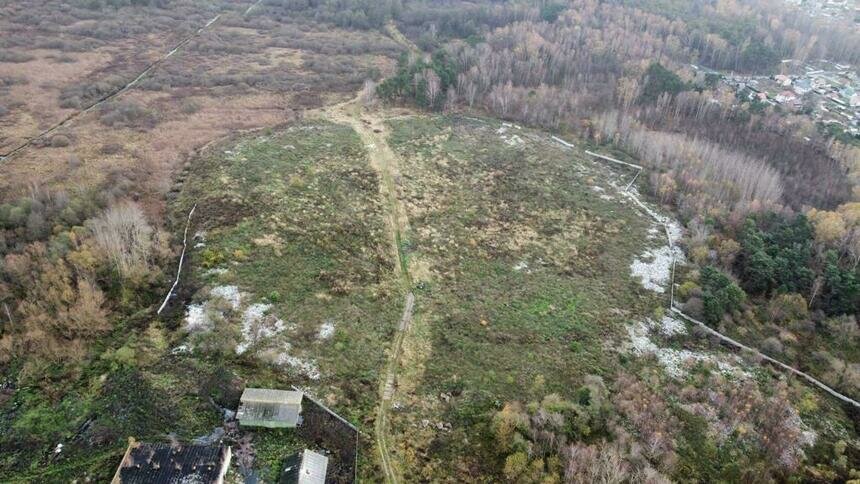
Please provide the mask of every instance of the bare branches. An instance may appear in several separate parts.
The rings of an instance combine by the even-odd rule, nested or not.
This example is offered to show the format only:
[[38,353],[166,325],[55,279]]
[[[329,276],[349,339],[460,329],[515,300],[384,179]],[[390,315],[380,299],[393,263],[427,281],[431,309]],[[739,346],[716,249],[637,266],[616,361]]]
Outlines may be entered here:
[[779,204],[782,194],[782,183],[780,175],[772,168],[762,161],[740,153],[731,151],[707,141],[688,137],[682,134],[653,131],[643,128],[629,118],[619,121],[617,112],[613,111],[597,117],[596,128],[602,138],[618,142],[658,172],[653,179],[656,193],[664,202],[678,196],[678,204],[698,214],[706,214],[716,209],[732,214],[739,219],[749,213]]
[[146,272],[149,268],[149,260],[153,247],[153,231],[147,222],[143,213],[139,206],[132,202],[123,202],[109,208],[99,217],[93,220],[90,226],[97,244],[107,255],[121,276],[126,278],[137,272]]

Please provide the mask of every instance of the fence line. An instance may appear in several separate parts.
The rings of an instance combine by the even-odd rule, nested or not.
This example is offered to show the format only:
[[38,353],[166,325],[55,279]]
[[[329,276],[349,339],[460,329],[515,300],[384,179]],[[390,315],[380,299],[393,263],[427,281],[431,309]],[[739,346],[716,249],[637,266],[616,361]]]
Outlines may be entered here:
[[670,310],[684,319],[702,328],[707,332],[732,346],[752,353],[764,360],[769,362],[805,379],[835,397],[860,409],[860,403],[836,391],[815,378],[801,371],[787,365],[767,355],[756,349],[743,344],[711,328],[704,323],[693,318],[687,315],[677,308],[673,306]]
[[585,153],[598,158],[618,164],[625,165],[639,170],[643,170],[642,166],[619,160],[603,155],[586,150],[585,149]]
[[174,291],[180,281],[180,277],[187,248],[187,236],[189,227],[191,222],[192,216],[197,206],[196,202],[188,214],[184,231],[183,242],[183,248],[180,257],[179,263],[175,280],[170,290],[165,297],[163,302],[156,313],[160,315]]
[[358,468],[359,437],[362,435],[369,438],[368,434],[365,434],[355,426],[345,419],[314,398],[305,390],[294,385],[290,385],[293,390],[302,392],[304,398],[306,398],[330,415],[334,417],[355,433],[355,444],[353,458],[353,482],[358,482],[357,472]]
[[352,430],[359,434],[360,432],[354,425],[327,407],[311,396],[306,390],[291,384],[291,388],[295,391],[299,391],[302,392],[303,396],[307,398],[331,415],[333,416],[346,425]]
[[575,148],[575,145],[564,140],[556,136],[551,136],[552,139],[562,145],[568,148]]
[[731,346],[751,352],[760,358],[795,375],[799,376],[838,399],[860,409],[860,403],[838,392],[812,376],[783,363],[767,355],[756,349],[739,342],[715,330],[704,323],[686,314],[675,306],[674,296],[676,260],[674,245],[667,223],[640,200],[636,194],[628,191],[643,169],[641,166],[628,163],[585,150],[588,155],[608,161],[636,168],[640,170],[623,192],[645,211],[648,215],[664,227],[672,257],[669,310],[682,318],[704,329],[705,331]]
[[152,71],[168,59],[180,49],[220,19],[221,14],[218,14],[193,33],[182,40],[170,51],[165,55],[149,64],[135,79],[110,93],[101,97],[85,108],[69,115],[56,124],[29,138],[8,152],[0,156],[0,161],[5,161],[11,157],[19,153],[30,146],[36,141],[56,131],[70,123],[79,117],[90,112],[98,107],[114,98],[119,96],[133,87]]

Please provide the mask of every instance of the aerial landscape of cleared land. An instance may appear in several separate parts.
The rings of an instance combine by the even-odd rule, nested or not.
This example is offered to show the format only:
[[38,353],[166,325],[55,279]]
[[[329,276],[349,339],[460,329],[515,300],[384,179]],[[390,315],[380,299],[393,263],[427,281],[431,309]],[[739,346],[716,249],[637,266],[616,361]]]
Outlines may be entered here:
[[860,268],[860,13],[847,2],[789,2],[778,0],[52,0],[6,2],[0,10],[0,482],[508,482],[517,483],[860,482]]

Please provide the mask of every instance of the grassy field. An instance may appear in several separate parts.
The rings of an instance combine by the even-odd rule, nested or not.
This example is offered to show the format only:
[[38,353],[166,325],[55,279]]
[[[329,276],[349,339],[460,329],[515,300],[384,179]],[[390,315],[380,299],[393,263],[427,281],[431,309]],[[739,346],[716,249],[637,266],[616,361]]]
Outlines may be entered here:
[[[214,352],[246,385],[285,388],[295,385],[304,387],[360,428],[369,431],[378,394],[377,387],[387,348],[401,311],[402,291],[398,284],[384,224],[378,176],[368,165],[366,153],[356,133],[347,127],[322,122],[299,125],[220,146],[193,165],[174,205],[178,221],[195,202],[198,206],[195,216],[196,247],[192,252],[186,282],[199,289],[192,300],[210,314],[218,312],[209,331],[191,332],[189,343]],[[241,302],[221,312],[217,295],[235,286]],[[255,336],[248,338],[249,312],[255,307],[265,315],[253,329]],[[236,346],[249,348],[237,355]]]
[[[739,357],[663,318],[668,294],[647,290],[632,272],[634,259],[648,266],[656,249],[666,245],[663,229],[621,193],[633,174],[585,155],[583,147],[565,148],[545,134],[494,120],[438,116],[397,118],[388,122],[389,143],[400,158],[399,197],[409,216],[410,230],[401,240],[407,266],[415,283],[416,305],[413,327],[406,337],[391,420],[395,454],[406,482],[512,479],[493,422],[507,403],[518,402],[534,410],[547,397],[582,403],[582,390],[598,377],[609,387],[610,415],[606,424],[613,430],[581,434],[579,440],[598,449],[602,438],[624,441],[626,433],[643,444],[653,467],[679,481],[767,479],[780,472],[779,465],[806,454],[810,462],[853,453],[857,446],[850,416],[835,402],[794,380],[784,385],[783,375]],[[743,415],[742,406],[720,407],[720,400],[707,397],[711,388],[738,398],[772,403],[759,413]],[[767,438],[781,440],[778,448],[768,447]],[[561,473],[549,459],[545,471]],[[669,324],[673,335],[666,335],[660,324]],[[719,438],[723,428],[736,429]],[[807,476],[824,475],[808,469]]]
[[391,121],[389,142],[401,157],[401,197],[408,209],[412,231],[404,242],[408,264],[418,285],[415,333],[407,340],[407,352],[398,395],[403,410],[395,418],[407,480],[444,476],[484,475],[490,481],[500,468],[488,438],[488,417],[506,401],[539,399],[550,392],[570,396],[588,374],[611,377],[619,363],[613,348],[628,321],[649,313],[662,302],[629,278],[629,262],[642,248],[650,223],[618,196],[610,183],[623,184],[624,173],[614,173],[551,141],[548,135],[498,123],[459,118],[431,117]]
[[[178,176],[167,211],[174,234],[181,234],[190,208],[196,204],[180,293],[161,319],[144,310],[125,319],[99,343],[101,355],[67,383],[65,393],[51,399],[37,388],[21,388],[1,407],[8,430],[1,441],[20,449],[0,462],[12,482],[110,478],[129,436],[145,441],[194,440],[223,425],[223,409],[235,409],[244,386],[304,389],[361,429],[358,470],[362,482],[382,481],[376,438],[384,435],[395,473],[405,481],[500,481],[508,478],[507,450],[501,449],[493,421],[508,404],[519,401],[529,413],[545,406],[564,423],[556,435],[603,452],[607,445],[626,445],[623,460],[630,469],[651,466],[680,482],[736,481],[781,474],[775,460],[805,455],[808,463],[828,462],[845,472],[858,447],[851,416],[829,398],[800,383],[730,353],[688,331],[666,336],[659,330],[667,295],[647,289],[631,273],[631,263],[666,243],[652,219],[620,192],[633,175],[558,144],[547,134],[488,119],[402,115],[360,110],[328,115],[352,125],[310,120],[226,140],[207,149]],[[284,457],[299,449],[316,446],[292,430],[237,432],[228,428],[227,441],[238,455],[230,474],[239,480],[240,448],[253,447],[255,475],[270,483]],[[406,291],[416,295],[412,323],[397,334]],[[380,405],[380,390],[393,360],[394,392],[390,405]],[[560,459],[541,461],[540,471],[560,476]],[[786,446],[775,449],[761,443],[771,428]],[[809,465],[803,474],[814,480],[834,475]],[[579,417],[597,408],[602,416],[583,427]],[[748,414],[738,400],[769,411]],[[400,358],[392,358],[392,345],[402,338]],[[51,456],[57,441],[66,443],[60,457]],[[396,238],[391,210],[401,214]],[[388,424],[375,427],[382,407]],[[635,445],[650,446],[642,458]],[[39,439],[20,439],[22,431]]]

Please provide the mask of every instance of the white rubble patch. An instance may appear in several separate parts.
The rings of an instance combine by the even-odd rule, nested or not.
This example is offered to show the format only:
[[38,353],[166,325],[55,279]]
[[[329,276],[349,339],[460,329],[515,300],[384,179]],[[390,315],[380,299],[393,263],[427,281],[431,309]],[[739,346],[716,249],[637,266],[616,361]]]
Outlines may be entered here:
[[[201,303],[189,305],[186,311],[185,327],[188,332],[203,331],[212,331],[214,324],[213,319],[219,315],[223,318],[223,305],[218,305],[220,299],[226,302],[233,311],[241,312],[241,333],[242,339],[235,348],[237,354],[243,354],[256,344],[279,335],[294,327],[268,313],[272,306],[264,303],[244,305],[242,300],[248,298],[246,294],[242,294],[237,286],[214,286],[209,292],[209,299]],[[319,379],[322,374],[314,361],[288,354],[291,348],[289,342],[282,345],[279,341],[278,345],[284,350],[273,350],[270,345],[261,349],[257,356],[276,365],[288,365],[295,368],[310,379]],[[320,329],[320,338],[329,338],[334,334],[335,324],[327,321]],[[172,349],[171,354],[180,354],[190,352],[192,348],[188,343]]]
[[319,330],[318,334],[318,338],[324,340],[331,338],[335,332],[335,325],[333,321],[329,320],[323,322]]
[[657,346],[649,336],[649,324],[642,322],[638,322],[628,326],[629,341],[626,348],[634,354],[641,356],[649,354],[653,354],[669,376],[675,378],[683,378],[686,374],[686,369],[689,363],[703,362],[714,364],[718,370],[725,374],[741,377],[749,377],[749,374],[737,366],[716,355],[683,349],[679,350]]
[[680,224],[675,220],[670,217],[662,215],[658,213],[640,201],[639,194],[635,187],[632,187],[625,192],[631,200],[637,202],[637,206],[644,211],[645,211],[648,216],[662,226],[665,226],[673,245],[679,240],[682,234],[682,230]]
[[215,276],[219,276],[227,273],[229,271],[225,268],[213,268],[208,270],[203,273],[203,276],[210,277]]
[[513,127],[517,129],[521,129],[521,127],[507,123],[503,123],[501,127],[498,128],[496,132],[501,140],[510,146],[518,146],[524,144],[525,142],[519,135],[515,134],[509,136],[507,135],[508,129]]
[[185,329],[189,332],[206,331],[212,329],[212,322],[206,312],[206,303],[201,304],[193,304],[189,305],[186,311],[185,324]]
[[507,145],[512,146],[516,146],[524,144],[525,142],[522,138],[515,134],[516,135],[510,136],[512,137],[507,138],[503,136],[501,138]]
[[687,333],[686,325],[681,321],[672,317],[667,315],[665,316],[658,322],[649,321],[651,324],[651,328],[656,330],[664,336],[669,336],[682,335]]
[[283,332],[285,328],[285,324],[282,320],[275,318],[267,318],[266,313],[272,306],[268,304],[257,303],[252,305],[245,309],[242,316],[242,340],[236,347],[236,353],[240,355],[244,353],[253,345],[263,340],[277,335]]
[[649,250],[634,259],[630,266],[631,275],[635,278],[639,279],[644,288],[660,293],[665,293],[665,287],[668,283],[671,277],[671,273],[675,252],[672,248],[665,246]]
[[222,299],[230,305],[233,310],[237,310],[241,304],[241,295],[237,286],[216,286],[209,291],[210,299],[201,303],[189,305],[186,310],[185,325],[185,329],[189,332],[210,331],[213,327],[213,322],[210,317],[210,310],[215,310],[212,304],[213,300]]
[[522,261],[513,266],[513,270],[516,271],[522,271],[528,269],[529,267],[528,263],[526,261]]
[[616,199],[612,196],[606,193],[604,188],[596,185],[595,185],[590,188],[603,200],[610,201],[611,201],[615,200]]
[[233,310],[238,310],[241,304],[241,295],[237,286],[216,286],[210,290],[210,296],[220,298],[227,302]]
[[817,439],[817,433],[806,425],[802,420],[797,410],[793,407],[789,405],[790,415],[786,418],[787,426],[800,430],[800,434],[797,440],[797,446],[786,446],[783,450],[778,459],[782,465],[787,467],[792,466],[803,460],[805,447],[812,447],[815,443]]
[[[666,238],[665,245],[645,251],[633,260],[630,267],[631,275],[639,280],[644,288],[660,293],[664,293],[665,289],[671,278],[673,262],[680,263],[685,263],[684,252],[677,244],[683,233],[680,224],[673,219],[658,214],[640,202],[637,204],[653,219],[658,222],[648,230],[649,235],[656,238],[661,232]],[[625,192],[633,200],[637,202],[636,193]]]
[[278,365],[284,365],[289,366],[297,370],[312,380],[316,380],[320,379],[321,375],[320,371],[315,362],[290,355],[289,353],[292,348],[290,344],[286,342],[283,352],[279,353],[275,359],[274,363]]

